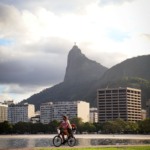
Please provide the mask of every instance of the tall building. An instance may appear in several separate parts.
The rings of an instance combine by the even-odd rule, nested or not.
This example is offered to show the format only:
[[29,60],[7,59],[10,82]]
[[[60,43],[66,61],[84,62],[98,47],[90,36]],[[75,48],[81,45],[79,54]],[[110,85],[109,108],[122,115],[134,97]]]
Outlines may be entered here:
[[141,120],[141,90],[127,87],[125,88],[116,88],[98,89],[97,92],[97,96],[98,114],[98,118],[99,122],[104,122],[109,120],[113,120],[117,118],[120,118],[126,121],[130,121],[135,122],[139,120]]
[[89,103],[82,101],[72,101],[74,102],[68,101],[64,101],[62,102],[56,102],[52,103],[52,102],[42,104],[41,107],[41,122],[44,123],[48,123],[53,120],[56,120],[61,121],[62,119],[62,115],[66,115],[70,118],[69,119],[76,117],[78,117],[82,118],[83,123],[84,122],[88,122],[89,120]]
[[0,103],[0,122],[3,122],[8,120],[7,115],[8,109],[8,105],[6,105],[2,103]]
[[32,117],[33,117],[35,113],[35,109],[34,105],[30,104],[11,104],[13,105],[9,105],[8,108],[8,120],[9,122],[14,124],[18,122],[29,122],[31,118]]
[[53,103],[52,102],[48,102],[46,103],[42,103],[40,107],[40,122],[44,124],[47,124],[52,121],[53,115],[53,111],[52,113],[53,109]]
[[93,123],[97,123],[98,121],[98,112],[97,108],[90,108],[90,122]]

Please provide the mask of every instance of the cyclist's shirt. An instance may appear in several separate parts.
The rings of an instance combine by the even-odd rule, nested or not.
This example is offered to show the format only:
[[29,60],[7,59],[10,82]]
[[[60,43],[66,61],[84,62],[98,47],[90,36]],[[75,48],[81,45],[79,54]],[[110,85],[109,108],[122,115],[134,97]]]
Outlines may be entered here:
[[68,122],[64,121],[61,122],[61,126],[63,129],[67,129],[69,125]]

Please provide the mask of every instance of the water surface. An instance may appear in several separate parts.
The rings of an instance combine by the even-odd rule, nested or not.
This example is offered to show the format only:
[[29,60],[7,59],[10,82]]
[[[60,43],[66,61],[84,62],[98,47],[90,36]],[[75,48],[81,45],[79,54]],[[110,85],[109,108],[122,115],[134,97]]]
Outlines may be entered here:
[[[98,145],[96,146],[105,145],[129,145],[150,144],[150,135],[127,135],[121,134],[123,135],[105,134],[87,134],[83,135],[75,135],[75,136],[77,140],[77,146],[93,146]],[[0,148],[20,148],[44,147],[53,147],[52,140],[52,138],[56,135],[0,135]]]

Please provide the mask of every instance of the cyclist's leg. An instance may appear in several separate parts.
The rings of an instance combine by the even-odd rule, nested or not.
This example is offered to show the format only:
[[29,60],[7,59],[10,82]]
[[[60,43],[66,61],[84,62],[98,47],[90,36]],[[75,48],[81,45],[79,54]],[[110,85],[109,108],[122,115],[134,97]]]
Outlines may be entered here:
[[65,142],[64,133],[60,134],[62,135],[62,143]]
[[68,137],[72,137],[73,136],[72,129],[69,128],[67,129],[68,133]]
[[[67,130],[63,130],[63,134],[62,138],[63,140],[62,144],[65,144],[66,143],[68,138],[68,134]],[[67,136],[67,139],[65,139],[65,136]]]
[[65,140],[64,135],[64,129],[62,127],[60,130],[60,134],[62,137],[62,144]]

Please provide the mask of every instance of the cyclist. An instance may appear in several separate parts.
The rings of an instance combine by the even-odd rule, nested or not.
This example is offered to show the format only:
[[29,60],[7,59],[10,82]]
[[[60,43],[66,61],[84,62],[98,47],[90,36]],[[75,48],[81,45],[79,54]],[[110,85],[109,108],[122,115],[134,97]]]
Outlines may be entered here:
[[63,115],[63,120],[60,124],[58,128],[60,129],[60,133],[62,136],[63,141],[62,144],[64,144],[66,142],[64,136],[65,135],[67,135],[68,138],[71,134],[72,136],[72,127],[68,118],[66,115]]

